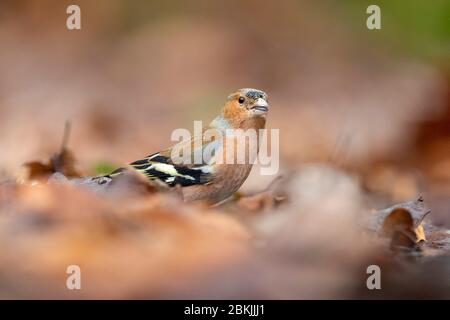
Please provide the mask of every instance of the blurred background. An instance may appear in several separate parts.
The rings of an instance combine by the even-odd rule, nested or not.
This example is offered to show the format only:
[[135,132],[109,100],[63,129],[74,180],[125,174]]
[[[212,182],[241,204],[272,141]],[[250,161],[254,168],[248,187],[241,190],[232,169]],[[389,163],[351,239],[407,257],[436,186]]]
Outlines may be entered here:
[[[256,87],[268,92],[272,107],[267,126],[280,129],[281,159],[284,168],[312,161],[333,161],[364,173],[369,187],[400,200],[410,198],[420,192],[432,192],[437,196],[450,194],[450,107],[449,102],[450,2],[443,0],[429,2],[419,1],[273,1],[122,1],[118,0],[76,1],[81,8],[82,29],[69,31],[66,27],[68,1],[2,1],[0,5],[0,136],[0,171],[3,176],[18,172],[24,162],[46,157],[60,145],[65,120],[70,120],[73,128],[70,143],[79,164],[86,173],[109,169],[171,145],[170,134],[174,128],[193,128],[193,120],[211,121],[229,93],[241,87]],[[381,7],[382,30],[368,30],[366,7],[375,2]]]
[[[243,86],[257,88],[268,92],[271,106],[267,127],[280,129],[280,150],[281,172],[288,173],[310,163],[328,163],[356,175],[360,184],[378,205],[411,200],[423,194],[434,214],[430,217],[436,225],[450,227],[450,2],[445,0],[324,1],[158,1],[99,0],[95,1],[3,0],[0,6],[0,180],[19,176],[25,161],[46,159],[59,149],[66,119],[72,124],[69,146],[74,153],[80,170],[86,174],[99,174],[171,145],[170,134],[175,127],[193,129],[193,120],[210,121],[220,109],[228,94]],[[81,6],[81,30],[66,30],[66,9],[71,3]],[[368,30],[366,9],[372,3],[381,7],[381,30]],[[256,170],[242,188],[248,191],[274,178],[261,177]]]

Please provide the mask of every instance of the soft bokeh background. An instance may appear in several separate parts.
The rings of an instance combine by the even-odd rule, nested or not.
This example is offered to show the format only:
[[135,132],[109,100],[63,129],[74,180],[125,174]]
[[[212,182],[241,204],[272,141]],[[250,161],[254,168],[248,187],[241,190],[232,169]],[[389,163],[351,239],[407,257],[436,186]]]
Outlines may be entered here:
[[[355,175],[364,191],[370,193],[372,203],[379,207],[424,196],[433,211],[431,218],[436,225],[450,226],[450,4],[446,0],[423,1],[292,1],[136,1],[114,0],[80,1],[54,1],[42,0],[10,1],[2,0],[0,6],[0,180],[20,176],[23,162],[46,159],[60,147],[65,120],[70,120],[72,125],[69,147],[75,154],[78,166],[86,174],[97,174],[101,168],[118,166],[171,145],[170,136],[173,129],[182,127],[192,129],[194,120],[210,121],[219,110],[228,94],[241,87],[260,88],[269,94],[271,106],[268,127],[280,129],[280,149],[281,171],[288,175],[309,163],[329,163]],[[382,30],[366,29],[366,9],[369,4],[378,4],[381,8]],[[75,3],[81,7],[82,30],[66,30],[67,6]],[[262,177],[255,170],[244,186],[243,191],[256,190],[274,178]]]
[[32,156],[43,156],[58,145],[64,121],[69,118],[74,126],[72,147],[77,150],[81,163],[88,167],[98,159],[121,163],[170,144],[169,135],[173,128],[192,127],[192,120],[208,120],[216,114],[228,93],[240,87],[262,88],[269,93],[273,107],[269,125],[282,131],[282,158],[289,163],[326,157],[339,142],[340,137],[346,141],[347,156],[353,165],[367,165],[377,157],[398,157],[399,152],[410,151],[417,141],[417,122],[426,122],[444,115],[449,45],[449,5],[445,0],[426,5],[419,1],[404,7],[401,1],[382,2],[382,30],[370,31],[365,27],[365,1],[350,1],[339,5],[326,1],[317,4],[295,1],[268,2],[264,4],[254,1],[218,3],[199,1],[183,5],[176,1],[114,1],[78,2],[82,9],[82,31],[68,31],[65,26],[65,9],[70,1],[3,1],[1,7],[1,126],[2,168],[15,170]]

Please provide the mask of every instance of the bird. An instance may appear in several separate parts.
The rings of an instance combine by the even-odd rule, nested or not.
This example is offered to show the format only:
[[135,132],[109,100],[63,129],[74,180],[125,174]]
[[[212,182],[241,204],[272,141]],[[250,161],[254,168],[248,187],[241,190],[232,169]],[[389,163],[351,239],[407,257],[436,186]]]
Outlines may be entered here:
[[[184,201],[204,201],[212,204],[221,202],[234,194],[246,180],[251,170],[260,145],[259,130],[264,129],[266,124],[266,117],[269,109],[268,96],[264,91],[250,88],[242,88],[229,95],[220,113],[203,130],[201,136],[196,136],[186,141],[181,141],[173,146],[130,163],[127,168],[121,167],[107,175],[93,178],[99,184],[108,183],[128,170],[133,170],[141,174],[150,181],[172,188],[176,186],[180,186]],[[244,134],[253,129],[256,133],[256,139],[255,143],[245,140],[243,144],[245,161],[237,161],[239,140],[250,136]],[[174,161],[175,154],[179,157]]]

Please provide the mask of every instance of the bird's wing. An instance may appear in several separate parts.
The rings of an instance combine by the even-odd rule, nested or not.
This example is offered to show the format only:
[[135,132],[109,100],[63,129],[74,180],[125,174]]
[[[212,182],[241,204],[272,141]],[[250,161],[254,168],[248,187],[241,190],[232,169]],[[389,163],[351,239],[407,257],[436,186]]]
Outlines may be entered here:
[[173,147],[151,155],[140,160],[135,161],[130,164],[134,169],[146,175],[149,179],[153,180],[158,179],[169,186],[174,186],[178,184],[182,186],[186,186],[200,184],[206,184],[212,180],[214,173],[214,156],[218,149],[222,145],[222,140],[213,135],[210,137],[195,137],[190,140],[181,142]]

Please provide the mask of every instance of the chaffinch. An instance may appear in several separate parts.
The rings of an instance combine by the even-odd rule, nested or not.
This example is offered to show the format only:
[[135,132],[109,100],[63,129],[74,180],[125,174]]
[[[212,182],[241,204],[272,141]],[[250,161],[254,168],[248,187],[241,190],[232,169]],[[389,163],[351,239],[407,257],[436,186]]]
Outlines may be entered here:
[[[212,203],[216,203],[227,198],[237,191],[247,178],[252,168],[254,157],[259,151],[259,129],[264,129],[269,105],[267,94],[261,90],[245,88],[232,93],[228,98],[220,114],[203,131],[201,137],[197,136],[188,141],[182,141],[174,146],[131,163],[130,167],[145,175],[148,179],[162,183],[170,187],[181,185],[184,201],[202,200]],[[237,161],[238,153],[239,139],[245,138],[246,129],[254,129],[256,133],[256,144],[245,140],[245,161]],[[115,177],[123,173],[126,168],[120,168],[103,178],[114,180]],[[178,155],[177,161],[174,161],[174,155]],[[228,150],[232,145],[234,150]],[[211,157],[204,157],[207,153]]]

